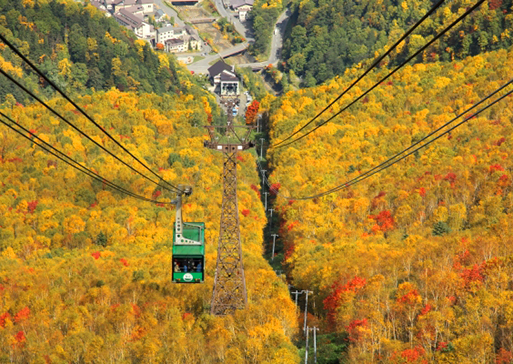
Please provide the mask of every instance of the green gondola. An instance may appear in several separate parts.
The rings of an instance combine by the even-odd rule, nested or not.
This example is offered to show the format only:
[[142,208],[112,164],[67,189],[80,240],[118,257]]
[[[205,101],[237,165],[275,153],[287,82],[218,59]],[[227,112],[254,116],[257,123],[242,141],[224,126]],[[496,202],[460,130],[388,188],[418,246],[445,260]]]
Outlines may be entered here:
[[204,282],[205,252],[204,240],[205,226],[205,222],[193,222],[185,223],[182,219],[182,195],[189,196],[192,192],[192,188],[179,186],[181,190],[177,195],[176,204],[176,217],[174,226],[172,258],[173,265],[172,270],[172,281],[176,283],[199,283]]

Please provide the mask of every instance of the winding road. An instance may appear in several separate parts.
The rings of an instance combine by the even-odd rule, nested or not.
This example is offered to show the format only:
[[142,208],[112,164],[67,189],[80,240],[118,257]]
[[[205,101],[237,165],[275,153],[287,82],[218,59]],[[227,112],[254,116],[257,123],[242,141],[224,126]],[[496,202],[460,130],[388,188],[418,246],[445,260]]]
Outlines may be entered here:
[[181,27],[185,26],[185,24],[179,17],[176,11],[170,7],[166,4],[165,4],[163,0],[154,0],[155,4],[157,4],[162,11],[169,17],[174,19],[175,24],[177,24]]
[[[217,59],[221,59],[233,54],[233,53],[237,53],[247,48],[250,43],[254,42],[254,39],[252,35],[252,30],[247,27],[226,10],[221,0],[215,0],[215,4],[218,11],[221,16],[225,17],[233,24],[235,28],[240,34],[244,34],[246,38],[246,42],[236,45],[217,54],[208,56],[200,61],[187,65],[188,69],[196,73],[206,73],[211,63]],[[240,67],[262,68],[270,64],[276,65],[281,55],[281,50],[283,43],[283,37],[287,23],[291,15],[291,11],[287,8],[280,16],[277,21],[273,32],[273,36],[271,44],[271,49],[269,59],[265,61],[238,65]],[[154,0],[158,1],[162,0]]]
[[271,43],[271,49],[269,59],[266,61],[253,63],[243,64],[237,65],[240,67],[248,67],[257,68],[264,67],[271,64],[275,67],[281,57],[281,51],[283,44],[283,37],[286,27],[288,21],[292,13],[288,7],[280,16],[277,21],[273,33],[273,37]]

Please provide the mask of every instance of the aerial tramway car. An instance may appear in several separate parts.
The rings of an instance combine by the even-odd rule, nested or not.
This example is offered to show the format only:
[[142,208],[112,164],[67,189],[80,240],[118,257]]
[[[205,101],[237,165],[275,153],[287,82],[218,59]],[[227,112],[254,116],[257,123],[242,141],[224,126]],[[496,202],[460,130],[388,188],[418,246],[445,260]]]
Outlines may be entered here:
[[204,257],[205,253],[204,239],[205,233],[205,222],[183,222],[182,215],[182,195],[190,196],[193,189],[189,186],[185,187],[179,186],[180,191],[177,193],[177,197],[175,201],[176,207],[176,215],[173,236],[172,263],[172,281],[178,283],[200,283],[204,281],[204,277],[205,261]]

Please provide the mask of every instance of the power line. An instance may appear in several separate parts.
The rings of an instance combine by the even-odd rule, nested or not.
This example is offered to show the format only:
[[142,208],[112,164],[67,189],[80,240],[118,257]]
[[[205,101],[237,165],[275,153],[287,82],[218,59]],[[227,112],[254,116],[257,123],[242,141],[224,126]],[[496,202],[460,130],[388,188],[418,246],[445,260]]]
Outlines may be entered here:
[[[311,196],[299,197],[287,196],[271,187],[272,186],[266,176],[263,174],[265,182],[271,189],[275,193],[286,199],[293,200],[305,200],[317,198],[336,192],[360,182],[384,170],[401,161],[412,154],[429,145],[443,136],[449,133],[456,128],[460,126],[503,99],[513,93],[513,89],[488,105],[484,107],[454,126],[422,145],[406,154],[401,157],[400,156],[417,145],[426,140],[442,129],[448,126],[458,119],[490,98],[513,83],[513,80],[511,80],[505,84],[449,121],[409,147],[391,157],[384,162],[359,176],[355,178],[328,190]],[[260,161],[257,161],[258,165],[261,170]]]
[[297,138],[285,144],[278,145],[280,148],[291,144],[295,142],[304,138],[318,129],[336,117],[351,106],[364,97],[375,88],[394,74],[401,68],[417,56],[428,47],[438,39],[446,33],[453,27],[467,16],[474,10],[482,4],[486,0],[479,0],[475,5],[470,8],[462,15],[456,20],[422,47],[406,60],[398,66],[391,72],[386,76],[377,82],[369,89],[346,106],[328,119],[320,123],[313,129],[304,134]]
[[[374,171],[378,170],[376,173],[390,166],[430,144],[444,135],[450,132],[453,128],[450,129],[426,144],[414,150],[413,152],[409,153],[402,158],[388,165],[392,161],[413,148],[449,125],[496,94],[507,87],[509,85],[513,83],[513,80],[511,80],[505,84],[464,111],[440,127],[430,133],[426,136],[402,151],[396,154],[384,162],[353,179],[331,190],[329,190],[321,194],[321,197],[329,193],[337,192],[343,186],[354,184],[375,174]],[[503,99],[501,98],[472,115],[469,119],[477,115],[495,103]]]
[[179,189],[173,190],[161,185],[157,182],[147,176],[120,159],[120,158],[111,152],[93,139],[65,118],[55,110],[43,101],[33,93],[4,71],[5,70],[0,69],[0,73],[2,74],[31,96],[70,126],[96,145],[113,157],[136,173],[140,175],[144,178],[161,187],[171,192],[175,193]]
[[119,142],[105,130],[94,120],[78,105],[69,97],[52,81],[44,74],[25,56],[11,43],[0,32],[0,40],[1,40],[24,61],[40,76],[47,82],[57,91],[81,113],[99,129],[110,139],[117,145],[125,152],[127,153],[141,165],[151,173],[165,183],[177,191],[181,191],[179,188],[166,181],[159,175],[150,168],[144,163],[135,156]]
[[[413,154],[419,150],[429,145],[443,136],[446,135],[456,128],[467,122],[498,102],[502,100],[513,93],[513,89],[490,104],[483,108],[478,111],[452,127],[433,139],[429,141],[425,144],[419,147],[403,156],[399,159],[385,166],[362,178],[357,180],[350,184],[346,185],[341,185],[329,193],[333,193],[362,181],[401,161],[407,157]],[[326,194],[323,194],[316,197],[324,196]]]
[[165,202],[153,200],[129,191],[118,185],[106,179],[97,173],[83,166],[77,161],[63,153],[48,143],[43,140],[33,133],[16,122],[0,111],[0,115],[42,143],[41,144],[33,140],[10,124],[1,119],[0,122],[25,138],[47,152],[55,156],[55,157],[81,172],[98,181],[105,184],[115,190],[122,193],[141,200],[154,203],[163,204],[173,204],[170,202]]
[[321,111],[316,115],[308,122],[298,130],[285,139],[273,146],[277,147],[293,137],[313,122],[333,105],[339,100],[348,92],[372,70],[386,57],[406,38],[419,26],[437,9],[438,9],[445,0],[441,0],[437,3],[398,40],[392,45],[390,49],[373,62],[373,64],[360,76],[346,89],[335,99],[330,103]]

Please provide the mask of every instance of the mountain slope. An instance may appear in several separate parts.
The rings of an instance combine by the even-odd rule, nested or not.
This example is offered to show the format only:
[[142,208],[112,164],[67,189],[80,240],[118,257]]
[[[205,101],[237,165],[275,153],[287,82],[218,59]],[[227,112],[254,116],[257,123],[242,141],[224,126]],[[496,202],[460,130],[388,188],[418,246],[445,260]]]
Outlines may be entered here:
[[[285,70],[292,70],[294,74],[301,77],[305,86],[313,86],[343,74],[346,68],[350,68],[367,59],[375,57],[376,52],[381,54],[386,46],[390,46],[429,10],[436,1],[400,0],[364,1],[327,1],[310,0],[293,2],[294,15],[290,33],[284,43],[283,55],[286,62]],[[495,0],[485,2],[467,18],[450,31],[448,35],[428,49],[417,61],[424,62],[448,61],[452,59],[460,59],[483,52],[510,47],[513,43],[511,36],[513,21],[513,2],[509,0]],[[431,38],[458,17],[476,2],[465,0],[458,0],[445,4],[431,17],[422,24],[406,42],[401,45],[391,58],[391,62],[398,64],[419,48]]]
[[[204,284],[180,285],[171,283],[171,249],[174,209],[166,205],[155,205],[126,197],[76,172],[2,126],[0,130],[0,300],[0,361],[29,362],[137,362],[238,363],[243,362],[294,363],[298,361],[297,350],[290,342],[297,329],[295,310],[286,286],[276,275],[262,257],[262,232],[266,219],[257,193],[251,186],[259,184],[252,153],[240,153],[239,209],[248,211],[241,215],[241,229],[249,308],[228,317],[214,317],[208,314],[214,276],[222,191],[221,181],[222,155],[203,147],[204,129],[210,111],[208,99],[187,94],[179,96],[129,93],[111,90],[81,97],[78,101],[105,128],[172,184],[188,183],[194,186],[194,194],[185,200],[184,220],[206,222],[206,280]],[[59,149],[97,171],[100,175],[144,196],[169,201],[173,196],[131,172],[37,105],[17,106],[11,110],[13,118]],[[65,111],[65,115],[104,145],[118,153],[122,153],[99,132],[57,98],[50,103]]]
[[[189,78],[175,62],[174,57],[163,53],[157,54],[147,42],[137,39],[134,34],[118,24],[113,18],[108,18],[90,4],[85,6],[72,0],[58,1],[5,1],[0,1],[0,32],[57,84],[67,92],[81,94],[90,90],[107,90],[113,87],[123,90],[161,93],[168,92],[177,92],[181,90],[180,82]],[[14,72],[31,90],[38,91],[42,86],[44,95],[51,96],[55,91],[45,83],[3,44],[0,63],[14,67],[18,72]],[[0,87],[0,102],[4,102],[7,94],[13,95],[17,101],[22,102],[27,98],[7,82],[1,82]]]
[[[513,100],[511,96],[426,148],[367,180],[328,196],[304,201],[289,201],[277,196],[274,208],[279,211],[282,220],[279,234],[284,246],[277,257],[284,259],[294,286],[314,291],[318,316],[323,322],[323,332],[331,331],[348,334],[350,347],[347,359],[351,362],[456,362],[463,363],[503,361],[512,355],[512,258],[513,236],[509,228],[513,222],[512,158]],[[407,147],[513,78],[513,49],[488,53],[451,63],[418,64],[404,69],[353,107],[308,137],[287,147],[270,149],[271,181],[284,195],[307,196],[327,190],[354,178]],[[280,141],[305,123],[347,87],[360,71],[351,68],[343,77],[334,79],[323,86],[288,93],[274,105],[270,118],[272,142]],[[364,80],[326,114],[331,115],[369,87],[388,71],[383,70]]]

